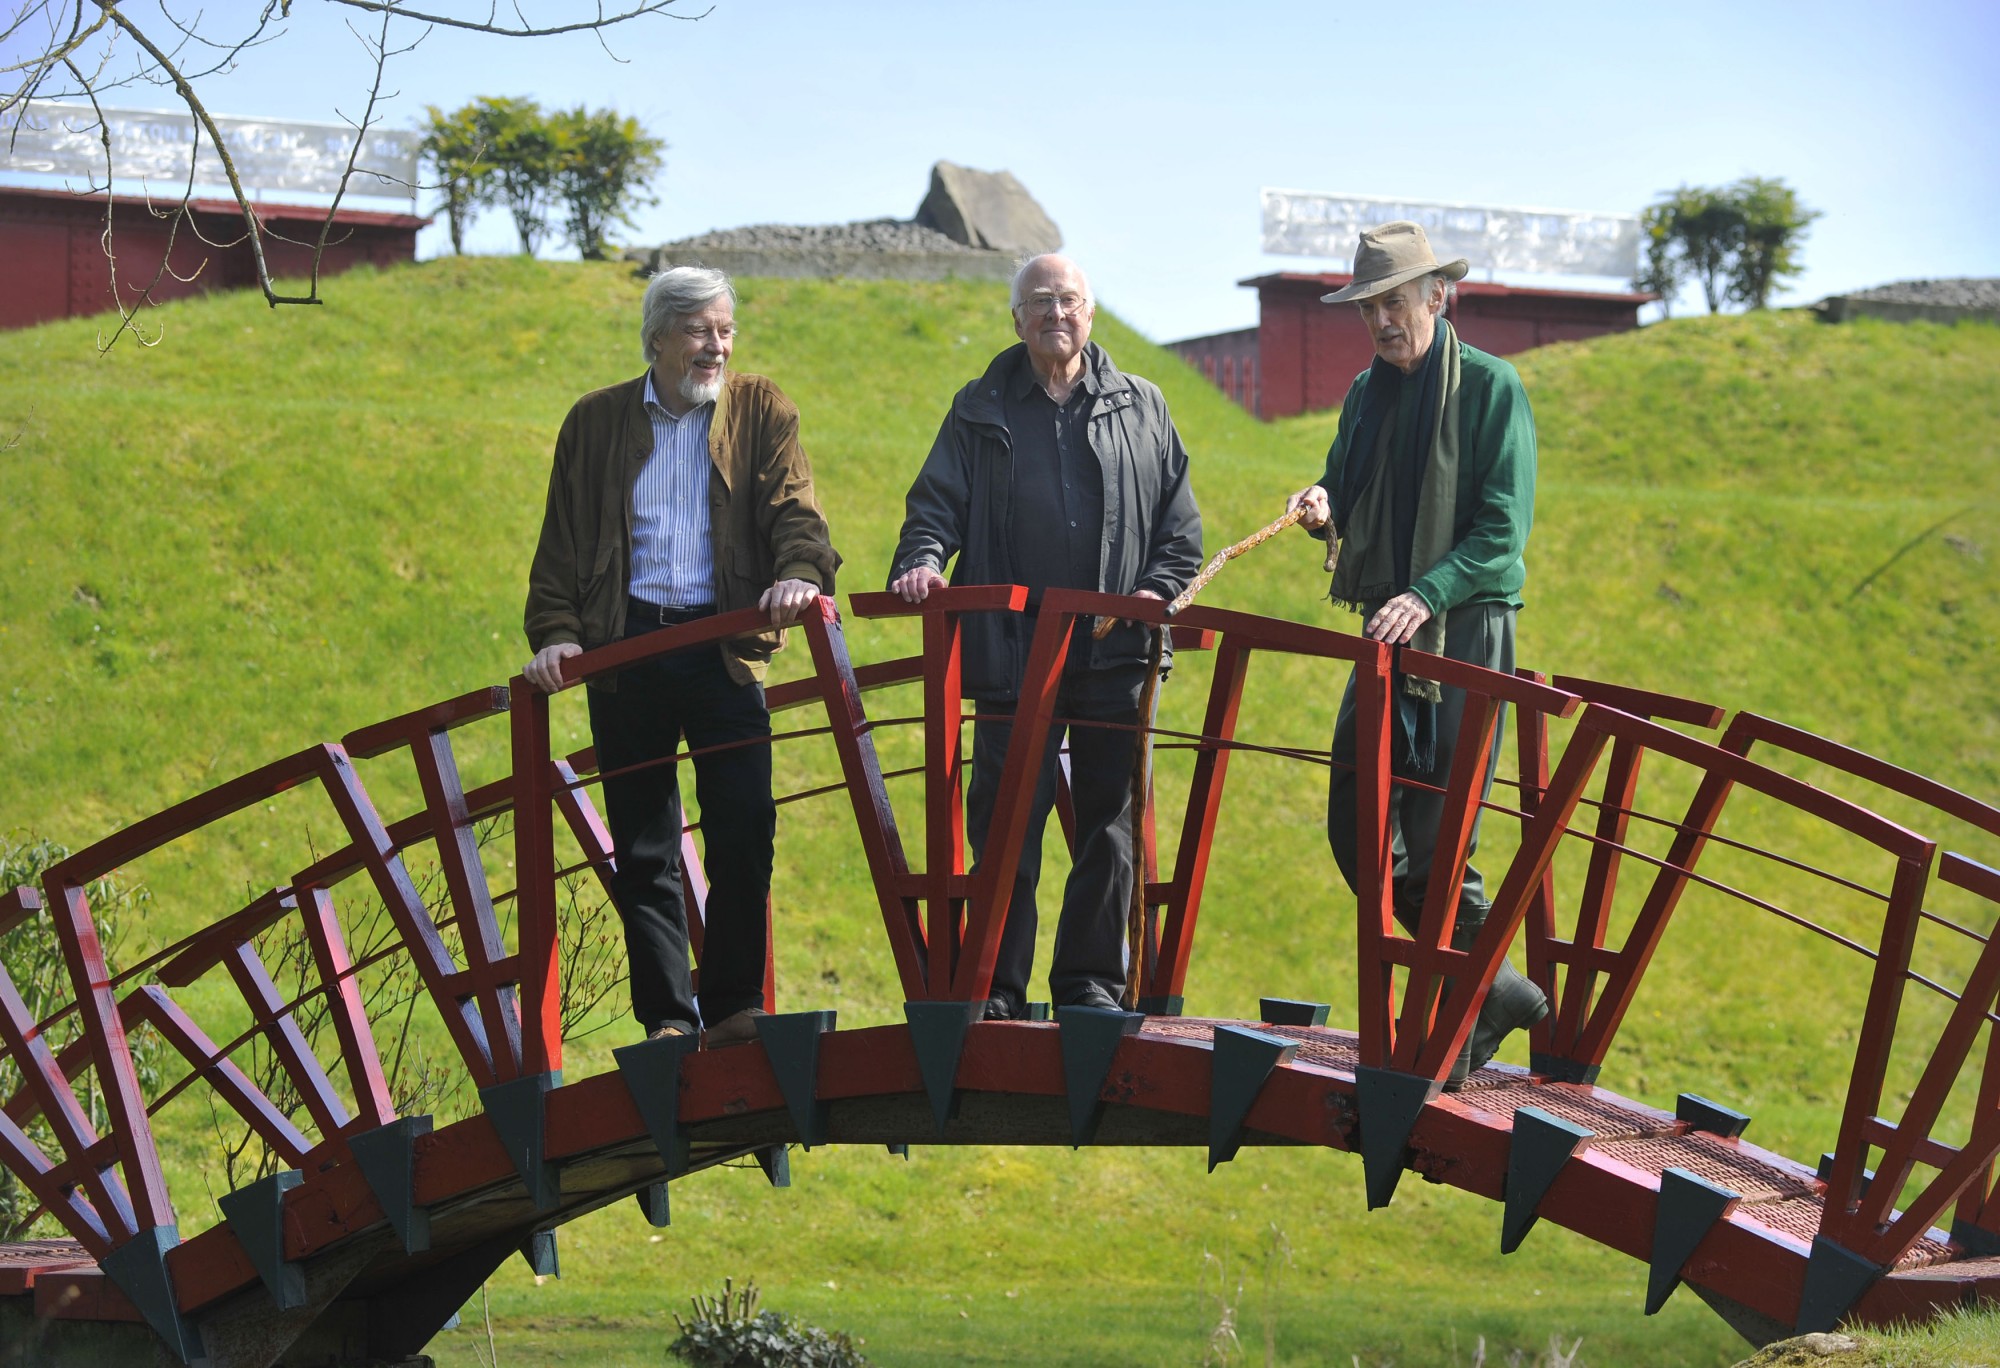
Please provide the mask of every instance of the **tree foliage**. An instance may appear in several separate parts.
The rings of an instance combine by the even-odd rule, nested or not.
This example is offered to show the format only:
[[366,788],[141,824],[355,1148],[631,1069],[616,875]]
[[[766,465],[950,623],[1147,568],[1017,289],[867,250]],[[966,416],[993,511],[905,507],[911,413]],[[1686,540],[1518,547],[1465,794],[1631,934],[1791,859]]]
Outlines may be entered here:
[[663,164],[664,142],[649,135],[637,120],[608,109],[593,111],[584,106],[550,112],[526,97],[480,97],[450,114],[430,106],[423,127],[422,154],[443,195],[439,207],[448,214],[454,251],[462,254],[465,228],[479,207],[503,207],[512,218],[523,255],[534,255],[549,233],[552,218],[559,214],[563,233],[585,259],[602,259],[607,253],[607,235],[614,224],[632,225],[631,210],[657,201],[646,186]]
[[1821,214],[1802,205],[1793,189],[1778,178],[1746,177],[1720,188],[1684,186],[1662,195],[1641,217],[1646,249],[1634,287],[1659,293],[1665,307],[1686,281],[1698,281],[1710,312],[1719,313],[1726,304],[1741,304],[1753,309],[1767,308],[1774,287],[1802,272],[1801,245],[1806,229]]
[[602,259],[606,254],[606,236],[613,223],[634,226],[629,211],[638,205],[656,203],[658,198],[646,193],[646,185],[662,166],[665,142],[649,136],[635,119],[608,109],[591,111],[581,106],[557,113],[550,119],[556,135],[557,161],[553,193],[564,209],[566,234],[584,259]]
[[472,105],[447,114],[435,105],[429,105],[421,129],[420,153],[442,197],[437,207],[446,213],[453,253],[463,255],[465,233],[474,213],[488,199],[493,168]]

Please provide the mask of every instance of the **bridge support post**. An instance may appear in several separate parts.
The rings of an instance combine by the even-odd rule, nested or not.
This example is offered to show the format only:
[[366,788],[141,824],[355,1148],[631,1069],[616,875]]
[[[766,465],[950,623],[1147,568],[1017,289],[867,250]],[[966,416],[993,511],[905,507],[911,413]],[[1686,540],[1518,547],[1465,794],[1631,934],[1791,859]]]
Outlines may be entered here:
[[1357,1105],[1367,1207],[1371,1210],[1389,1206],[1400,1179],[1409,1138],[1424,1107],[1439,1095],[1443,1081],[1390,1069],[1361,1065],[1355,1071]]
[[429,1114],[398,1119],[375,1129],[349,1136],[348,1144],[357,1168],[379,1202],[391,1226],[401,1240],[406,1254],[422,1253],[430,1248],[430,1226],[428,1212],[414,1202],[414,1146],[417,1138],[432,1131],[433,1119]]
[[304,1182],[303,1172],[294,1169],[277,1172],[218,1199],[219,1205],[280,1311],[306,1306],[307,1292],[303,1268],[284,1259],[283,1194]]
[[755,1018],[756,1029],[802,1144],[807,1147],[824,1143],[829,1109],[816,1096],[819,1036],[834,1029],[836,1014],[832,1009],[806,1012],[768,1015]]
[[[665,1036],[615,1048],[613,1057],[643,1122],[658,1151],[670,1177],[686,1171],[689,1160],[689,1143],[679,1134],[678,1117],[681,1067],[686,1057],[698,1049],[697,1036]],[[666,1225],[666,1204],[662,1183],[657,1218],[654,1225]]]
[[500,1141],[524,1183],[538,1212],[552,1210],[560,1200],[560,1183],[554,1166],[545,1160],[545,1095],[562,1084],[561,1070],[519,1077],[480,1089],[481,1103]]
[[933,1111],[938,1136],[943,1137],[955,1098],[955,1078],[967,1030],[983,1016],[985,1001],[963,1002],[939,1001],[906,1001],[905,1014],[920,1074]]
[[158,1225],[145,1230],[101,1259],[100,1267],[137,1307],[146,1321],[183,1365],[205,1356],[198,1329],[180,1313],[166,1261],[167,1253],[180,1243],[176,1225]]
[[1740,1198],[1740,1194],[1710,1182],[1685,1169],[1673,1167],[1663,1170],[1655,1218],[1645,1315],[1657,1314],[1680,1283],[1680,1272],[1710,1230]]
[[1753,1120],[1749,1115],[1723,1106],[1696,1094],[1682,1093],[1676,1097],[1676,1118],[1688,1124],[1694,1130],[1713,1134],[1730,1139],[1739,1138]]
[[1822,1235],[1815,1237],[1807,1264],[1796,1329],[1801,1334],[1832,1330],[1885,1270]]
[[1294,1057],[1299,1043],[1281,1036],[1239,1027],[1219,1025],[1214,1029],[1210,1097],[1210,1132],[1207,1169],[1211,1172],[1221,1163],[1233,1159],[1240,1146],[1244,1119],[1274,1069]]
[[1056,1010],[1073,1148],[1092,1142],[1102,1115],[1100,1093],[1121,1042],[1140,1031],[1145,1014],[1104,1008],[1064,1006]]
[[1537,1220],[1536,1209],[1555,1179],[1580,1146],[1592,1137],[1592,1131],[1531,1105],[1514,1111],[1504,1203],[1501,1251],[1505,1255],[1517,1249]]
[[1260,998],[1260,1020],[1268,1024],[1296,1026],[1324,1026],[1328,1019],[1330,1004],[1279,998]]

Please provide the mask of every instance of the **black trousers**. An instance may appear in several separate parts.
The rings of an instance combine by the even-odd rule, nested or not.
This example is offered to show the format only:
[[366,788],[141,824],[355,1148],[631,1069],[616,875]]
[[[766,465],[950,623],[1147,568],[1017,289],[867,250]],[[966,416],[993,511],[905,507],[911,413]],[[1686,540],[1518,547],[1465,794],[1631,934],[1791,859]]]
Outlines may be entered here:
[[[738,684],[728,675],[719,646],[710,646],[649,661],[619,673],[616,691],[589,690],[590,721],[601,772],[673,755],[684,736],[691,750],[748,740],[753,743],[693,759],[708,893],[698,1012],[692,985],[680,846],[684,822],[675,764],[606,779],[601,787],[617,864],[611,888],[625,928],[634,1014],[648,1032],[668,1023],[692,1030],[698,1019],[711,1025],[747,1007],[761,1006],[766,951],[766,909],[771,880],[776,819],[771,777],[770,722],[761,684]],[[627,631],[628,637],[658,627],[641,625]]]
[[[1393,787],[1390,808],[1395,916],[1412,932],[1418,923],[1429,884],[1444,805],[1444,794],[1406,784]],[[1357,888],[1358,853],[1355,760],[1355,684],[1350,676],[1339,710],[1332,743],[1333,762],[1327,812],[1327,835],[1336,861],[1351,890]],[[1515,610],[1502,604],[1474,604],[1448,610],[1443,654],[1448,658],[1505,673],[1513,672]],[[1422,771],[1409,764],[1392,725],[1392,770],[1394,777],[1413,779],[1443,789],[1449,778],[1466,696],[1463,690],[1444,686],[1437,712],[1437,735],[1433,767]],[[1470,862],[1477,847],[1478,821],[1474,821],[1459,902],[1458,927],[1483,926],[1490,906],[1481,874]],[[1497,721],[1479,797],[1490,793],[1506,718],[1504,704]]]
[[[1051,1002],[1069,1003],[1093,983],[1116,998],[1123,994],[1126,974],[1125,926],[1132,889],[1132,840],[1131,781],[1136,731],[1085,726],[1068,728],[1071,786],[1075,820],[1075,854],[1063,897],[1049,982]],[[1025,1002],[1038,929],[1037,895],[1043,834],[1055,801],[1060,747],[1066,728],[1052,725],[1043,754],[990,992],[1018,1012]],[[978,712],[1008,716],[976,722],[966,817],[975,873],[982,859],[1013,725],[1014,702],[978,701]],[[1138,664],[1108,669],[1064,671],[1055,705],[1055,717],[1135,726],[1146,669]]]

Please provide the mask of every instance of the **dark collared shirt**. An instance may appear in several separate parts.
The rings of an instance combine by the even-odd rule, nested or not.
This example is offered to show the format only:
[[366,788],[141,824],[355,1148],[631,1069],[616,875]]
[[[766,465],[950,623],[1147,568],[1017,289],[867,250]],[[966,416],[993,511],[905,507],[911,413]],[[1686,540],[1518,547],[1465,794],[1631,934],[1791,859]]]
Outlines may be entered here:
[[1041,385],[1025,352],[1005,389],[1003,404],[1012,449],[1012,555],[1018,581],[1029,588],[1033,603],[1047,587],[1099,590],[1103,547],[1103,472],[1087,438],[1089,417],[1099,389],[1098,379],[1088,366],[1064,405],[1055,405]]

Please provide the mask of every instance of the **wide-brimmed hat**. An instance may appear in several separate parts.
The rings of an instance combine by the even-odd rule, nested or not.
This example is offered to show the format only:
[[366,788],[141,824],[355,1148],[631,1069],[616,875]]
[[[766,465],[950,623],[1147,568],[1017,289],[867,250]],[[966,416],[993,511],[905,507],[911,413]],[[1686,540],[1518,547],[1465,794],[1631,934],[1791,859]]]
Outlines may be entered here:
[[1361,232],[1353,264],[1353,281],[1345,287],[1321,297],[1322,302],[1339,303],[1372,297],[1420,276],[1440,272],[1453,282],[1464,277],[1470,265],[1464,258],[1439,264],[1422,227],[1413,221],[1395,221]]

